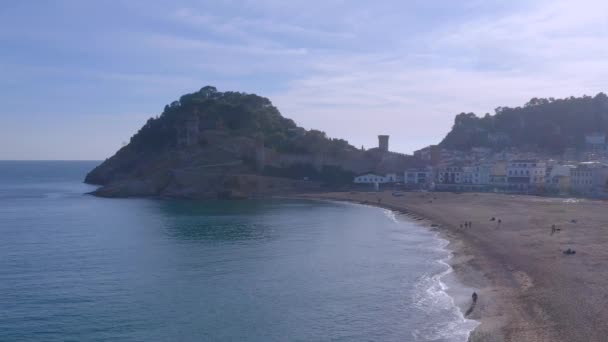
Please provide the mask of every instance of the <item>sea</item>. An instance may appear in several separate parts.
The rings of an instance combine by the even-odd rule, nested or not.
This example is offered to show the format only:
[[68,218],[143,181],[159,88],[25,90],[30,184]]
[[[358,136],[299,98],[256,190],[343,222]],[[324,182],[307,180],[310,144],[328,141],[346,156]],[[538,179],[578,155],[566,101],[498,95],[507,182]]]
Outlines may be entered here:
[[100,163],[93,161],[0,161],[0,341],[445,341],[464,342],[478,323],[464,318],[457,304],[459,292],[469,298],[471,292],[456,281],[448,264],[451,253],[437,233],[385,209],[339,202],[282,199],[231,201],[197,201],[150,199],[106,199],[86,194],[96,188],[82,183],[86,173]]

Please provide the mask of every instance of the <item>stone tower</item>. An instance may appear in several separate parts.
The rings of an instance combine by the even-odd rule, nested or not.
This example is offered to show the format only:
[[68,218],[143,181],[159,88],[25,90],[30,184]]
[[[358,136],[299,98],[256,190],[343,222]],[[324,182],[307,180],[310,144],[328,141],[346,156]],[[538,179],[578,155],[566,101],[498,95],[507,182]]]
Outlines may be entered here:
[[389,150],[389,136],[387,135],[380,135],[378,136],[379,146],[379,150],[386,152],[390,151]]

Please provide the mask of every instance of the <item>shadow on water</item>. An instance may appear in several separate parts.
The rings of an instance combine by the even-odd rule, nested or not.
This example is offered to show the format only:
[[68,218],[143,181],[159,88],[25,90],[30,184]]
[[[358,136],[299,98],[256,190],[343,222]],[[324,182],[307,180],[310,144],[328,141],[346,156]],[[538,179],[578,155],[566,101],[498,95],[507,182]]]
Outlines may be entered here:
[[294,200],[246,200],[240,201],[218,200],[195,201],[187,200],[170,200],[161,202],[159,207],[166,233],[173,239],[188,241],[229,242],[240,242],[249,240],[274,239],[280,232],[280,227],[289,217],[294,211],[308,210],[321,204],[315,202]]

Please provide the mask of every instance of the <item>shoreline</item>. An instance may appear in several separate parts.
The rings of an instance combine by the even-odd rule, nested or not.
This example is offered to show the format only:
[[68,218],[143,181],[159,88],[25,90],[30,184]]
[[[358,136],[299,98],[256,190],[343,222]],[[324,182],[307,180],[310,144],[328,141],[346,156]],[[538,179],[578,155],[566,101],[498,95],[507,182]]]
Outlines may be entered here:
[[[448,235],[448,231],[441,229],[441,225],[437,224],[430,218],[419,215],[405,208],[380,203],[376,203],[335,197],[336,198],[329,197],[322,194],[303,194],[305,195],[287,196],[284,198],[292,198],[336,202],[353,203],[353,204],[370,206],[389,210],[395,213],[397,219],[404,220],[423,228],[436,233],[435,238],[440,241],[445,241],[445,244],[441,244],[438,248],[447,252],[448,256],[444,258],[437,260],[439,264],[445,264],[448,268],[447,270],[435,275],[441,287],[448,287],[441,290],[452,299],[454,307],[458,309],[463,320],[471,320],[478,323],[474,329],[470,330],[468,340],[469,342],[482,341],[481,339],[475,339],[474,334],[483,323],[483,316],[473,318],[477,312],[473,309],[470,315],[466,315],[467,311],[473,306],[470,295],[465,295],[456,293],[451,285],[457,284],[462,289],[473,289],[473,291],[479,292],[478,286],[482,285],[478,282],[474,284],[465,282],[466,277],[463,277],[464,268],[454,266],[461,263],[466,263],[470,256],[464,255],[457,259],[456,255],[464,253],[458,245],[462,243],[457,237]],[[445,278],[453,273],[454,279],[447,279]],[[494,334],[497,332],[493,331],[488,333]]]
[[[405,193],[410,196],[393,198],[390,192],[374,193],[339,193],[303,194],[293,197],[308,199],[342,201],[379,207],[393,211],[438,233],[439,237],[448,241],[446,248],[453,254],[448,262],[458,283],[474,290],[480,296],[473,310],[469,315],[465,315],[468,308],[454,299],[464,318],[477,321],[481,323],[469,333],[469,342],[511,341],[573,341],[569,339],[563,339],[553,327],[559,325],[547,314],[548,310],[537,305],[531,305],[527,300],[534,283],[529,274],[513,266],[502,256],[496,255],[490,246],[484,246],[483,241],[479,241],[476,236],[462,229],[457,222],[464,222],[462,215],[435,215],[427,209],[433,206],[423,203],[442,195],[434,193]],[[426,199],[415,203],[406,203],[417,195]],[[473,225],[481,225],[477,219]],[[508,201],[511,197],[502,197]]]
[[455,255],[459,252],[455,250],[454,246],[458,241],[449,238],[428,218],[388,206],[375,203],[363,203],[356,201],[345,199],[335,199],[324,197],[317,198],[313,196],[305,195],[307,196],[294,196],[287,197],[281,196],[277,198],[288,198],[303,199],[324,202],[336,202],[367,206],[388,210],[394,214],[393,219],[411,224],[433,233],[433,237],[438,243],[437,249],[446,253],[446,256],[435,260],[438,264],[447,266],[445,270],[431,276],[431,278],[441,289],[440,291],[448,297],[452,303],[453,308],[458,311],[461,321],[457,324],[466,324],[467,321],[475,322],[475,327],[467,331],[467,342],[484,341],[489,341],[478,339],[470,339],[474,332],[482,323],[480,318],[472,318],[475,311],[474,309],[470,316],[466,314],[468,310],[476,307],[471,298],[473,292],[479,292],[479,283],[473,284],[469,284],[465,283],[454,267]]

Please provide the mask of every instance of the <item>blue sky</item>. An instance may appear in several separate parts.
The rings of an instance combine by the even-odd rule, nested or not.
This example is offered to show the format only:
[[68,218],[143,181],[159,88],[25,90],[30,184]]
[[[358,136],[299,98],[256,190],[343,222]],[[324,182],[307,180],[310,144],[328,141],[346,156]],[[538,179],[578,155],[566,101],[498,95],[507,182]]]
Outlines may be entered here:
[[455,113],[472,111],[480,115],[500,106],[518,106],[532,97],[559,97],[606,92],[608,73],[608,2],[595,0],[567,1],[403,1],[201,1],[28,1],[4,0],[0,4],[0,159],[103,159],[112,155],[150,116],[158,115],[165,104],[209,84],[224,90],[251,92],[270,98],[280,111],[304,127],[324,130],[331,136],[345,138],[355,145],[375,146],[377,134],[391,134],[391,150],[409,152],[440,140],[451,127]]

